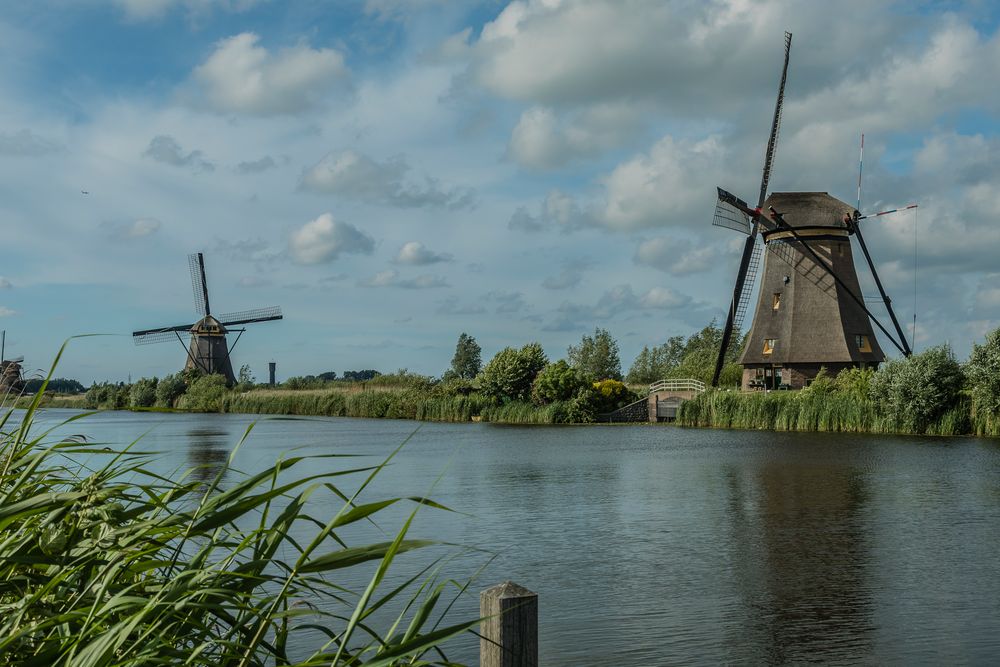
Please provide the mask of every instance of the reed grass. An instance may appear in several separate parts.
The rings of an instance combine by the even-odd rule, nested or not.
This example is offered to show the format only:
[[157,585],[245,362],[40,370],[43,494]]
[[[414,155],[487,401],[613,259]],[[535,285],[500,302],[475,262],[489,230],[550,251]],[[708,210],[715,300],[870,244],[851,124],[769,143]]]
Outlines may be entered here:
[[996,435],[1000,433],[989,433],[998,426],[986,420],[974,421],[971,416],[971,403],[968,397],[962,396],[957,404],[919,432],[880,413],[871,401],[857,398],[846,392],[817,392],[804,390],[795,392],[757,392],[709,391],[683,403],[678,411],[677,424],[684,426],[786,431],[812,431],[893,434],[959,435],[965,434]]
[[568,423],[568,402],[556,402],[543,406],[521,401],[512,401],[504,404],[487,406],[482,409],[481,416],[483,421],[510,424],[545,424]]
[[243,393],[228,393],[223,400],[222,411],[231,413],[388,418],[409,419],[426,421],[465,422],[478,415],[488,401],[478,395],[462,396],[436,396],[417,389],[392,389],[372,391],[356,392],[317,390],[287,391],[254,391]]
[[[38,433],[33,421],[43,396],[39,392],[22,415],[9,411],[0,417],[0,656],[4,664],[88,667],[183,664],[204,666],[341,665],[451,664],[439,644],[474,627],[479,619],[444,625],[442,614],[451,590],[460,595],[467,586],[438,578],[436,560],[389,592],[381,590],[388,570],[400,554],[430,548],[436,542],[410,538],[409,531],[417,510],[425,506],[450,511],[423,497],[363,500],[359,497],[396,453],[377,464],[323,469],[345,459],[340,456],[291,456],[254,475],[243,475],[225,465],[208,483],[185,475],[177,480],[151,472],[151,455],[135,451],[136,443],[113,451],[76,438],[50,441],[51,429]],[[414,507],[393,538],[373,544],[352,544],[345,532],[358,523],[373,523],[387,508],[409,502]],[[364,590],[348,590],[336,582],[345,570],[369,562],[374,571]],[[335,507],[325,500],[323,515],[315,515],[309,497],[322,493],[340,502]],[[377,616],[394,609],[386,628],[373,628]],[[344,489],[345,479],[364,479],[355,492]],[[312,536],[305,540],[290,535],[311,526]],[[61,423],[63,427],[89,414],[84,412]],[[288,475],[299,468],[310,472],[295,479]]]

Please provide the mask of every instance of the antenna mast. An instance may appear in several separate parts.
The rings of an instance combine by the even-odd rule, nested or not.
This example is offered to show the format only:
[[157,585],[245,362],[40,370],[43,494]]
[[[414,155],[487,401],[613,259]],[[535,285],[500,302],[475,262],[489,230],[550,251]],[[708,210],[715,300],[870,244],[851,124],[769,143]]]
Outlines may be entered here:
[[861,209],[862,176],[863,170],[863,161],[864,139],[864,134],[862,131],[861,136],[860,152],[859,161],[859,172],[857,192],[857,203],[856,210],[860,211]]

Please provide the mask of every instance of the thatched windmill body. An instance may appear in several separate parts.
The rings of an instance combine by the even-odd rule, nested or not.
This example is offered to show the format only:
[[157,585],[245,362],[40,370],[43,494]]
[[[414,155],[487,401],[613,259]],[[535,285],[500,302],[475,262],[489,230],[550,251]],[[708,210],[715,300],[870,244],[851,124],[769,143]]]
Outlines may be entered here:
[[[863,239],[860,222],[865,218],[853,207],[823,192],[774,193],[766,197],[778,136],[792,35],[786,32],[784,65],[767,149],[757,207],[719,188],[714,224],[747,234],[712,383],[717,386],[734,328],[739,330],[751,300],[752,286],[763,255],[763,270],[753,321],[739,362],[744,366],[742,388],[799,388],[807,385],[824,366],[831,374],[848,367],[878,365],[885,357],[874,335],[873,322],[900,352],[908,356],[911,352]],[[895,337],[869,310],[861,293],[850,238],[857,238],[894,327]]]
[[[236,380],[232,365],[231,354],[245,329],[236,327],[243,325],[282,319],[280,307],[274,306],[225,314],[217,317],[211,314],[210,304],[202,252],[188,256],[196,311],[202,317],[194,323],[143,330],[133,332],[134,342],[138,345],[178,340],[188,353],[184,369],[196,369],[207,374],[219,374],[225,376],[229,384],[234,384]],[[231,333],[237,333],[236,339],[230,347],[226,336]],[[185,342],[181,333],[190,334],[190,340]]]

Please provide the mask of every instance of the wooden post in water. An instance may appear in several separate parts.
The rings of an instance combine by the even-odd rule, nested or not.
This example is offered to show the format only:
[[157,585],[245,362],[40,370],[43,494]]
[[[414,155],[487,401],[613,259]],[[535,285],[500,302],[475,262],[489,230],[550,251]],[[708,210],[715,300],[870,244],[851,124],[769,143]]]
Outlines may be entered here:
[[481,623],[480,667],[537,667],[538,663],[538,595],[511,581],[507,581],[480,592],[480,614],[485,620]]

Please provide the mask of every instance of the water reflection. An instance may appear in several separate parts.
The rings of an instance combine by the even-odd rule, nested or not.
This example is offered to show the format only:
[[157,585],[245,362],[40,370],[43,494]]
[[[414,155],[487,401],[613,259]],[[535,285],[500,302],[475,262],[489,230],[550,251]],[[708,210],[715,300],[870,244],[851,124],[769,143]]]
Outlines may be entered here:
[[755,469],[731,469],[727,476],[735,579],[741,600],[736,613],[744,617],[731,624],[729,650],[740,658],[780,665],[791,662],[848,660],[870,654],[874,638],[874,608],[869,571],[872,555],[865,520],[868,497],[865,478],[849,467],[783,462],[765,463]]
[[200,482],[205,483],[212,481],[225,466],[230,453],[231,433],[225,430],[205,428],[195,428],[187,431],[187,458],[192,478]]

